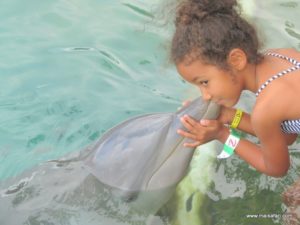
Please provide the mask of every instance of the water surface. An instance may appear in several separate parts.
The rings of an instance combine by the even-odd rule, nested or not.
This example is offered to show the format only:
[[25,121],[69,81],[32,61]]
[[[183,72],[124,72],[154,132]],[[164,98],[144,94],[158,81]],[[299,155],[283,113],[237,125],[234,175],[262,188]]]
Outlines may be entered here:
[[[182,101],[196,92],[179,77],[174,68],[167,63],[167,51],[166,44],[171,31],[168,27],[158,26],[155,11],[158,1],[57,0],[51,1],[29,0],[25,2],[14,0],[2,0],[0,4],[0,58],[1,83],[0,87],[0,225],[21,224],[143,224],[144,216],[131,213],[127,206],[109,200],[108,194],[89,176],[78,166],[53,164],[49,167],[48,160],[57,159],[70,154],[76,154],[99,138],[109,128],[132,116],[153,112],[175,111]],[[250,218],[246,215],[271,214],[283,215],[285,207],[281,202],[280,193],[299,176],[298,170],[300,163],[297,143],[291,147],[292,155],[292,165],[288,175],[282,179],[275,179],[259,174],[236,156],[226,160],[212,161],[207,175],[199,178],[198,184],[184,184],[175,197],[161,210],[160,215],[169,224],[180,224],[180,219],[190,224],[220,224],[280,224],[279,218]],[[243,1],[244,13],[257,27],[264,42],[264,48],[291,47],[300,49],[300,27],[298,16],[300,1],[269,0],[265,1]],[[247,92],[239,104],[245,111],[250,111],[255,97]],[[196,172],[197,164],[192,164],[192,171]],[[201,182],[207,184],[204,188],[200,188]],[[62,176],[70,179],[61,180]],[[48,176],[53,178],[46,182]]]

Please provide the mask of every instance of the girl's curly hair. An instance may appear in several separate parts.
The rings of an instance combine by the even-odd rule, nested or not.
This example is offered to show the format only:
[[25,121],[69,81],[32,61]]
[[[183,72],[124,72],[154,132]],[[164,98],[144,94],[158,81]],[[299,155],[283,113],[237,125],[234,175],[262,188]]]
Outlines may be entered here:
[[191,62],[194,60],[200,59],[209,64],[218,66],[219,68],[228,69],[227,61],[227,57],[230,51],[234,48],[241,48],[245,53],[249,63],[256,64],[260,62],[263,56],[259,52],[259,41],[255,30],[245,19],[240,16],[240,11],[238,6],[236,0],[183,0],[177,6],[175,18],[175,33],[174,33],[171,45],[171,60],[176,64],[184,61],[187,62]]

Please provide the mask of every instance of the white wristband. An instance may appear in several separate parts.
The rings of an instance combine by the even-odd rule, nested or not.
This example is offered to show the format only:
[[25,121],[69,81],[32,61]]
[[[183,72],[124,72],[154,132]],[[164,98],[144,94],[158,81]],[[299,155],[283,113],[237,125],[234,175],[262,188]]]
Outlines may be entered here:
[[222,152],[216,157],[219,159],[227,158],[231,156],[236,148],[240,140],[240,136],[235,130],[231,129],[231,132],[227,139],[225,143]]

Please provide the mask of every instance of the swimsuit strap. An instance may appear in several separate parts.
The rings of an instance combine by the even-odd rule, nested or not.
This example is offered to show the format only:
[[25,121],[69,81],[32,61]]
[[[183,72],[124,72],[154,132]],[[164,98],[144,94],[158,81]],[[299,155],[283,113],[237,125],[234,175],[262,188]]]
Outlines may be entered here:
[[264,54],[267,55],[268,55],[284,59],[290,62],[296,66],[300,66],[300,62],[298,62],[298,61],[294,59],[280,54],[274,53],[269,52],[269,53]]
[[296,70],[300,68],[300,62],[292,58],[287,57],[283,55],[275,53],[266,53],[266,55],[268,55],[284,59],[290,62],[296,66],[291,67],[276,74],[271,77],[264,83],[263,83],[257,91],[255,95],[256,95],[257,98],[260,93],[261,93],[263,89],[265,89],[268,84],[274,80],[286,74]]

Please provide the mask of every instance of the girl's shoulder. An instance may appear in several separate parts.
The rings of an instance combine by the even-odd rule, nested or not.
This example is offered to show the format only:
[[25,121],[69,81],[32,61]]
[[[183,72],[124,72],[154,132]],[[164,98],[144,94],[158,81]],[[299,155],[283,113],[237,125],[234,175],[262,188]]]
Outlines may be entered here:
[[264,51],[263,52],[264,55],[267,55],[269,53],[279,54],[287,57],[296,59],[296,60],[300,61],[300,51],[299,51],[294,48],[275,48],[273,49],[268,49]]

